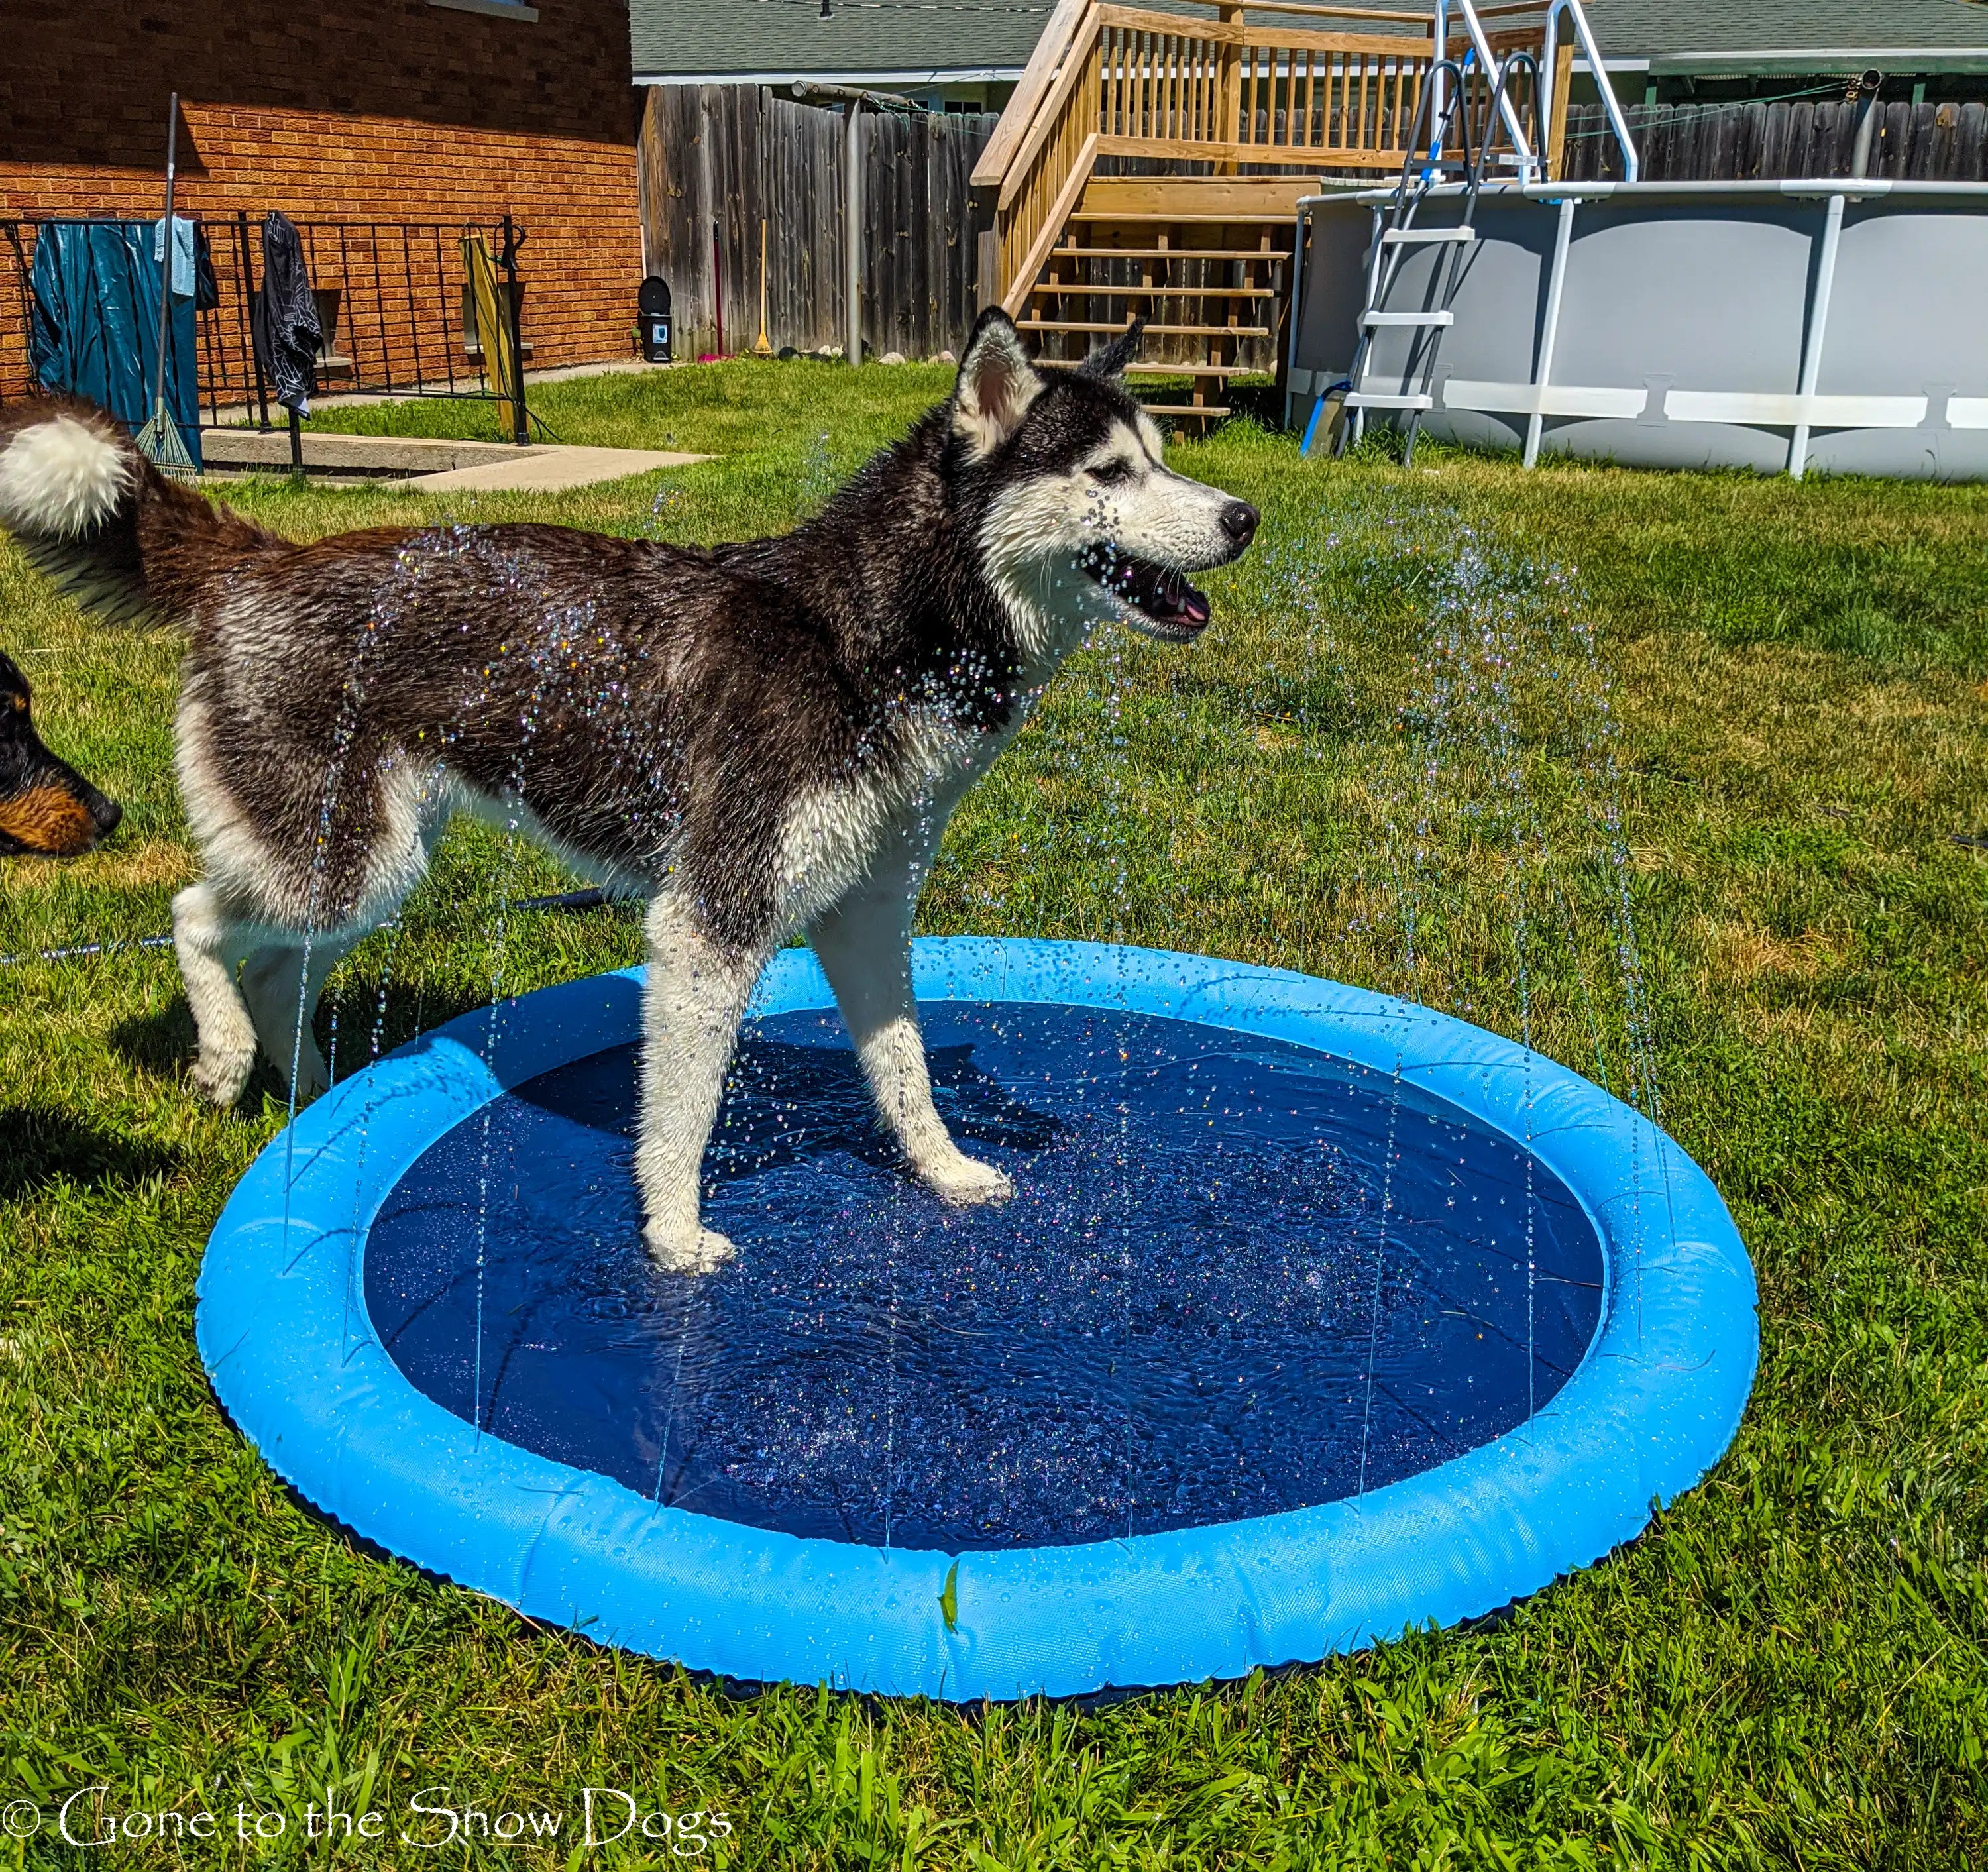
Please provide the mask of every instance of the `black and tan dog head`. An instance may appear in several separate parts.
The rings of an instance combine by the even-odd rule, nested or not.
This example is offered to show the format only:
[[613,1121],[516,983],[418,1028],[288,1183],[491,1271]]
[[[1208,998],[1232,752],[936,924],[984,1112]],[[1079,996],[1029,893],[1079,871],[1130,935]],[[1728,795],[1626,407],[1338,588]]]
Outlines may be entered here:
[[18,666],[0,652],[0,855],[74,856],[86,851],[115,830],[122,810],[45,746],[32,724],[31,688]]

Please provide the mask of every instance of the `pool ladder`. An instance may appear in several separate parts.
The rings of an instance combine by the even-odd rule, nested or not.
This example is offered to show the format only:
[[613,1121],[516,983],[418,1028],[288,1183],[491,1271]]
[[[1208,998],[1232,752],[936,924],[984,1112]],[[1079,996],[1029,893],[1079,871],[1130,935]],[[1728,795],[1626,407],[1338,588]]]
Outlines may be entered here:
[[[1351,417],[1335,425],[1333,453],[1341,455],[1364,435],[1366,411],[1384,410],[1408,412],[1405,465],[1412,465],[1422,414],[1432,407],[1435,375],[1443,334],[1454,326],[1454,300],[1463,273],[1463,256],[1476,242],[1474,219],[1479,192],[1492,157],[1490,144],[1502,113],[1514,147],[1498,157],[1528,181],[1541,165],[1533,150],[1545,149],[1538,113],[1540,88],[1538,60],[1530,53],[1516,50],[1496,64],[1483,138],[1472,154],[1468,77],[1479,55],[1475,47],[1460,60],[1439,61],[1425,85],[1391,211],[1373,248],[1358,340],[1342,405]],[[1390,309],[1388,302],[1408,256],[1418,248],[1439,246],[1435,309]],[[1405,328],[1424,334],[1400,373],[1402,390],[1368,388],[1376,333]],[[1449,177],[1462,183],[1462,213],[1456,225],[1418,225],[1416,215],[1435,188]],[[1529,143],[1508,96],[1510,79],[1517,70],[1530,71],[1535,141]],[[1325,399],[1321,397],[1308,428],[1303,452],[1308,453]],[[1457,133],[1461,157],[1444,155],[1453,128]],[[1430,129],[1439,100],[1442,114]]]

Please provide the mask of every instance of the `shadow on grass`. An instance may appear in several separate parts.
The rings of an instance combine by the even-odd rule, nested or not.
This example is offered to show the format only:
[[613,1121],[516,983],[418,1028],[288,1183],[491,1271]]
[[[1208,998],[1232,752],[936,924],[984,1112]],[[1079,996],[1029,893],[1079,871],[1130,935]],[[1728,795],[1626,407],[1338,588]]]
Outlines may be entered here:
[[170,1148],[128,1138],[88,1123],[55,1106],[32,1103],[0,1107],[0,1135],[8,1141],[0,1156],[0,1199],[18,1198],[63,1178],[85,1188],[137,1183],[176,1168],[181,1156]]
[[463,1015],[489,1006],[488,989],[458,981],[438,983],[401,979],[388,983],[383,996],[378,977],[370,971],[341,980],[320,1003],[313,1029],[339,1081],[390,1052]]
[[[377,982],[363,978],[321,1000],[313,1023],[320,1047],[330,1055],[334,1039],[339,1039],[334,1076],[342,1080],[374,1057],[375,1024],[377,1021],[377,1053],[382,1054],[485,1003],[475,992],[454,983],[438,990],[416,983],[394,985],[387,991],[383,1010]],[[188,1003],[181,993],[167,1005],[119,1022],[109,1036],[110,1046],[134,1066],[155,1077],[178,1082],[198,1055],[197,1034]],[[259,1054],[244,1097],[252,1108],[265,1091],[282,1102],[286,1080],[271,1062]]]
[[110,1046],[136,1067],[154,1076],[177,1080],[196,1054],[195,1032],[190,1008],[183,995],[178,995],[167,1005],[120,1022],[109,1036]]

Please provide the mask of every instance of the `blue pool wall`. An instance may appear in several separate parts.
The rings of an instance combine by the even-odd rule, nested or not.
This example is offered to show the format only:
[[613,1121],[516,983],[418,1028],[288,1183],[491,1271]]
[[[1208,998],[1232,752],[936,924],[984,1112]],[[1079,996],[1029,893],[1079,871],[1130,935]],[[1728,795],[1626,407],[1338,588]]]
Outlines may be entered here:
[[[795,1537],[660,1505],[615,1482],[507,1445],[428,1400],[403,1377],[373,1333],[362,1301],[365,1230],[394,1184],[435,1138],[512,1085],[640,1034],[640,971],[577,981],[461,1017],[333,1090],[262,1152],[215,1229],[198,1286],[198,1342],[221,1402],[276,1470],[317,1506],[379,1546],[554,1626],[720,1674],[971,1701],[1234,1677],[1484,1614],[1603,1555],[1707,1472],[1737,1428],[1758,1358],[1753,1272],[1729,1217],[1704,1173],[1645,1119],[1575,1074],[1496,1036],[1412,1004],[1297,975],[1193,956],[1102,945],[955,938],[914,944],[915,987],[921,999],[1045,1001],[1153,1013],[1280,1038],[1391,1073],[1525,1141],[1580,1197],[1605,1243],[1608,1295],[1589,1356],[1545,1412],[1467,1456],[1358,1498],[1250,1520],[1103,1543],[959,1555],[952,1628],[939,1608],[953,1556]],[[754,1012],[831,1005],[826,981],[809,951],[779,954],[756,991]]]

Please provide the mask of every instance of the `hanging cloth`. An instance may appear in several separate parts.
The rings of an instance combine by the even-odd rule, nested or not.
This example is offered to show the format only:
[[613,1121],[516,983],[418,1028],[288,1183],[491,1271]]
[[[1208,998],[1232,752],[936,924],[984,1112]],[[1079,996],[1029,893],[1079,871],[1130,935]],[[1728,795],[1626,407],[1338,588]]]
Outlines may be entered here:
[[219,289],[208,235],[204,223],[194,223],[195,273],[194,303],[196,313],[215,309],[220,302]]
[[309,399],[315,390],[314,372],[323,335],[302,242],[295,225],[279,211],[273,211],[265,218],[262,233],[262,284],[255,298],[252,323],[255,350],[265,378],[272,384],[279,404],[303,417],[309,415]]
[[[155,257],[156,223],[52,221],[38,226],[31,279],[33,300],[29,358],[36,380],[44,388],[77,394],[96,403],[134,433],[150,419],[157,356],[159,264]],[[191,291],[171,296],[167,339],[166,394],[168,410],[198,465],[200,424],[195,298]]]
[[[194,223],[190,218],[175,215],[173,218],[173,261],[171,289],[175,297],[194,296],[196,290]],[[156,265],[164,257],[164,218],[153,225],[152,255]]]
[[462,236],[460,249],[469,287],[476,334],[490,390],[499,400],[501,420],[506,435],[516,433],[523,397],[521,365],[507,311],[509,302],[506,286],[482,232]]

